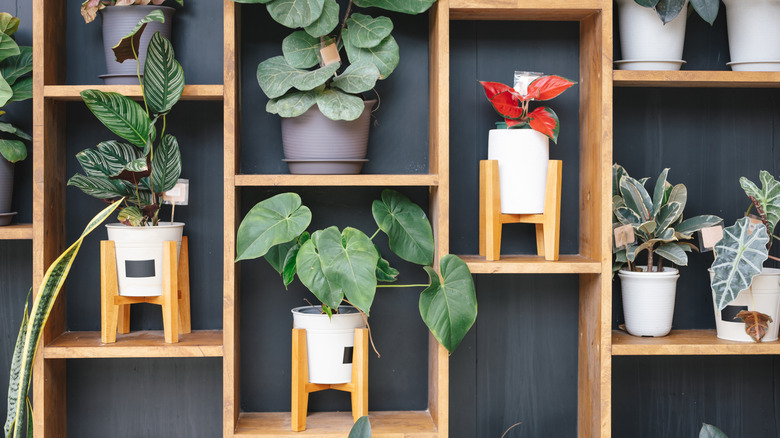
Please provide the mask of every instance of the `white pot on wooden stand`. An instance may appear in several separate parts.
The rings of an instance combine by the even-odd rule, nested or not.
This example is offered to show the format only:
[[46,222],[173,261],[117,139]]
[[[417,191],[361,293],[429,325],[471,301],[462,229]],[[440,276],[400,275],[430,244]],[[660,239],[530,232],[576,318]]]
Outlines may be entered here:
[[115,242],[117,265],[118,287],[120,296],[137,296],[146,297],[162,295],[163,252],[163,243],[167,241],[177,241],[177,250],[180,250],[184,223],[176,222],[172,223],[161,223],[157,226],[132,227],[119,223],[107,224],[108,239]]
[[729,43],[731,62],[728,63],[734,71],[780,71],[780,0],[724,0],[726,9]]
[[[740,291],[736,299],[731,302],[720,312],[715,305],[715,299],[713,290],[713,302],[717,334],[717,338],[734,341],[755,342],[746,332],[744,322],[740,319],[734,319],[740,310],[757,311],[769,315],[772,319],[767,332],[761,342],[776,341],[778,338],[778,333],[780,313],[780,269],[770,268],[763,268],[762,273],[755,277],[750,288]],[[710,269],[710,278],[714,277],[714,272]]]
[[546,188],[549,157],[549,138],[533,129],[492,129],[489,133],[488,160],[498,160],[501,207],[501,213],[508,214],[539,214],[544,213]]
[[676,283],[679,276],[678,269],[665,267],[659,274],[654,267],[652,272],[646,272],[646,267],[642,267],[642,272],[622,270],[618,272],[621,283],[623,306],[626,329],[631,335],[655,337],[665,336],[671,331],[676,290]]
[[672,21],[664,25],[654,8],[649,8],[638,5],[634,0],[617,0],[618,6],[621,49],[623,59],[615,62],[619,69],[628,70],[679,70],[684,62],[682,58],[687,15],[685,7]]

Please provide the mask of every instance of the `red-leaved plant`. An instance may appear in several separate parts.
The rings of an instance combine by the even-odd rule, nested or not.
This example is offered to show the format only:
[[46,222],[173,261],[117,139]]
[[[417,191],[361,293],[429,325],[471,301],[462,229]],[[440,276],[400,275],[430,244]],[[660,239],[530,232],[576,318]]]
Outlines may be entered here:
[[555,112],[548,107],[538,107],[529,113],[529,104],[531,100],[542,101],[553,99],[575,84],[575,82],[559,76],[547,75],[538,78],[529,84],[525,94],[501,83],[480,81],[490,102],[498,113],[504,118],[508,129],[533,129],[545,135],[557,143],[557,139],[559,132],[559,119]]

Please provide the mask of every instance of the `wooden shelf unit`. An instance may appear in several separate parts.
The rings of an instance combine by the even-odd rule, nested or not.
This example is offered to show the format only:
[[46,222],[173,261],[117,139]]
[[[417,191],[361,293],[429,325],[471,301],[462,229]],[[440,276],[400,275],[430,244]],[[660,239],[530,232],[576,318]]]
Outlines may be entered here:
[[117,343],[105,344],[101,343],[101,335],[100,331],[76,332],[65,332],[43,348],[44,358],[51,359],[97,358],[127,358],[194,357],[219,357],[223,356],[222,339],[223,335],[221,330],[204,330],[180,335],[179,343],[171,344],[165,343],[163,331],[141,331],[117,335]]
[[598,261],[578,255],[561,255],[559,261],[546,261],[543,256],[529,255],[502,255],[499,261],[488,261],[484,256],[474,255],[461,255],[458,257],[466,261],[472,274],[597,274],[601,272],[602,264]]
[[[254,413],[250,414],[242,413],[239,419],[234,436],[239,437],[260,437],[301,436],[323,438],[343,438],[352,426],[353,420],[350,412],[324,413],[310,413],[307,418],[307,430],[300,432],[291,432],[290,427],[290,412],[282,413]],[[420,438],[436,438],[440,436],[430,413],[426,411],[378,411],[368,413],[371,420],[372,436],[379,437]]]
[[0,240],[31,240],[33,237],[33,228],[32,224],[14,224],[0,227]]
[[629,356],[652,355],[771,355],[780,354],[780,341],[758,343],[730,341],[717,338],[715,330],[673,330],[668,336],[660,337],[637,337],[619,330],[614,330],[612,334],[612,356],[624,355]]
[[[44,97],[57,100],[66,101],[81,101],[80,93],[85,90],[90,89],[95,89],[106,92],[116,92],[135,99],[142,99],[141,85],[46,85],[44,88]],[[223,85],[185,85],[181,100],[202,101],[215,101],[222,100],[223,96]]]
[[751,72],[729,71],[643,71],[614,70],[613,79],[615,87],[644,87],[725,88],[780,88],[780,72]]
[[234,184],[238,187],[258,187],[277,186],[281,187],[302,186],[378,186],[382,187],[417,186],[438,186],[439,176],[435,174],[383,174],[333,175],[303,175],[281,174],[236,174]]

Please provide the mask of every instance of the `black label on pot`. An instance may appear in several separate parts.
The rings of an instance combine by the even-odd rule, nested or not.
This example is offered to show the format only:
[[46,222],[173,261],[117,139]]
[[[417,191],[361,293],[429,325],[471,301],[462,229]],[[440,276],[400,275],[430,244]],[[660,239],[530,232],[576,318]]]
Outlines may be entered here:
[[131,278],[138,278],[155,277],[155,265],[154,260],[125,260],[125,269],[126,277]]
[[351,364],[353,361],[353,347],[349,346],[350,347],[344,347],[343,364]]
[[737,306],[727,305],[721,312],[721,320],[728,322],[734,322],[737,318],[737,314],[741,311],[747,311],[749,306]]

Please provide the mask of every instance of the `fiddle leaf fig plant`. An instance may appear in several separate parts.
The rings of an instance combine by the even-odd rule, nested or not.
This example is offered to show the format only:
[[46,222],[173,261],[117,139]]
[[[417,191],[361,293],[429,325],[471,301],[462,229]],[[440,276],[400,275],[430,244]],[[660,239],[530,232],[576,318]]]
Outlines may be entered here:
[[[675,19],[686,5],[687,0],[635,0],[636,3],[641,6],[655,9],[660,19],[665,24]],[[711,25],[713,24],[718,15],[720,0],[690,0],[689,8],[697,12],[701,18]]]
[[282,55],[265,60],[258,65],[257,78],[259,85],[269,99],[265,110],[286,118],[299,116],[316,104],[323,115],[333,120],[356,120],[365,109],[361,94],[373,89],[377,80],[388,79],[399,63],[399,46],[392,35],[393,25],[391,18],[383,16],[376,17],[352,11],[356,7],[375,8],[408,14],[419,14],[429,9],[436,0],[350,0],[343,13],[336,0],[233,0],[239,3],[264,4],[273,19],[284,26],[295,30],[282,41]]
[[[282,193],[260,202],[249,211],[239,226],[236,243],[238,261],[264,257],[283,278],[285,287],[291,283],[296,275],[302,283],[322,304],[322,312],[332,315],[344,301],[368,315],[378,287],[424,287],[419,302],[420,316],[436,338],[448,351],[453,352],[476,320],[477,304],[473,281],[467,265],[458,256],[446,255],[440,259],[438,274],[432,267],[434,260],[434,240],[431,226],[423,210],[401,193],[391,190],[383,190],[381,199],[373,201],[372,210],[374,219],[379,229],[370,237],[358,229],[347,227],[341,230],[334,226],[311,232],[306,231],[312,219],[311,211],[302,202],[300,196],[294,193]],[[399,274],[380,253],[373,241],[380,231],[387,235],[390,250],[403,260],[423,266],[431,279],[428,285],[390,285]]]
[[[18,29],[20,23],[20,19],[4,12],[0,16],[0,117],[6,113],[2,108],[8,103],[32,99],[32,78],[29,74],[32,70],[32,48],[28,46],[18,46],[12,37]],[[31,141],[30,136],[10,123],[0,121],[0,157],[12,163],[24,160],[27,156],[27,150],[25,145],[21,140]]]

